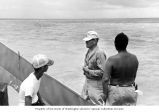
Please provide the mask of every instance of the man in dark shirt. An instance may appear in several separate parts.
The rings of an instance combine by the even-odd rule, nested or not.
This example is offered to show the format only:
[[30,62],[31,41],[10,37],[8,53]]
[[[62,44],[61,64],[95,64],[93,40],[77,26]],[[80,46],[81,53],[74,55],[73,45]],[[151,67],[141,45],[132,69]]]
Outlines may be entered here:
[[134,84],[138,67],[138,60],[136,56],[128,52],[126,49],[128,42],[128,37],[123,33],[119,33],[116,37],[114,42],[116,49],[119,52],[116,55],[109,57],[107,61],[104,69],[103,84],[103,88],[104,94],[106,94],[109,105],[136,105],[137,98],[137,94],[135,91],[135,89]]

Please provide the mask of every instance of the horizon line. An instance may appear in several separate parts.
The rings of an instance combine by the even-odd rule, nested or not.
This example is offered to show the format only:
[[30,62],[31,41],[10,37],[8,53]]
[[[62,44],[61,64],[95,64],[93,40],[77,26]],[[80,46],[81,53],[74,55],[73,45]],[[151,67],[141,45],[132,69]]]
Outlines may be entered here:
[[109,19],[159,19],[159,17],[139,17],[141,18],[137,17],[136,18],[132,17],[129,17],[127,18],[0,18],[0,20],[10,20],[8,19],[12,20],[10,19],[15,20],[96,20]]

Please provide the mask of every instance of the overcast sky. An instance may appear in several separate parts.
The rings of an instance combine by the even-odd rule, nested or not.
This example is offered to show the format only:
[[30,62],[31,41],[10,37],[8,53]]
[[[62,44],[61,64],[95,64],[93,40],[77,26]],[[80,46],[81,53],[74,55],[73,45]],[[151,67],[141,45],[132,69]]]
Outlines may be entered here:
[[0,18],[36,18],[49,19],[54,18],[58,19],[69,18],[73,19],[74,17],[75,19],[82,18],[136,18],[159,17],[159,0],[0,0]]

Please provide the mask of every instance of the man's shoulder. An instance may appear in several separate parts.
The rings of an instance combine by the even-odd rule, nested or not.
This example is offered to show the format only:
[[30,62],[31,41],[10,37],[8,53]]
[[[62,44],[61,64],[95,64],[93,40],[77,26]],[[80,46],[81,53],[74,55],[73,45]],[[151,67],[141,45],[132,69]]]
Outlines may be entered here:
[[103,49],[99,49],[95,52],[98,54],[102,54],[106,55],[105,51]]
[[21,88],[20,86],[21,90],[26,91],[24,90],[28,90],[28,89],[33,87],[33,85],[32,81],[28,82],[30,81],[24,81],[23,83],[22,81]]
[[[117,58],[117,60],[122,58],[123,56],[119,54],[115,54],[117,55],[110,56],[108,59],[112,60],[116,60]],[[136,55],[131,53],[127,53],[127,57],[131,58],[129,57],[133,58],[136,58],[137,60],[137,56]]]
[[108,59],[108,61],[113,61],[117,59],[119,57],[116,55],[112,55],[114,56],[110,56]]
[[21,83],[24,85],[28,86],[32,84],[34,77],[33,73],[29,74],[29,76]]
[[129,52],[129,54],[131,57],[132,58],[137,59],[137,56],[136,55]]

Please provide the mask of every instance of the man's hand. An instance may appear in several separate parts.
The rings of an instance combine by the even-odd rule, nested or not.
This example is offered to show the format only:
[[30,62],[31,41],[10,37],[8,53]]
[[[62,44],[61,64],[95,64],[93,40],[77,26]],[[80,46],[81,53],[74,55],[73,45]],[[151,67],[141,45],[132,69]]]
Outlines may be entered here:
[[83,68],[84,74],[87,78],[91,78],[89,71],[89,70],[88,66],[84,66]]
[[88,73],[89,71],[89,70],[88,66],[84,66],[83,69],[83,71]]
[[32,97],[30,96],[25,96],[25,105],[27,106],[31,106],[32,104]]

